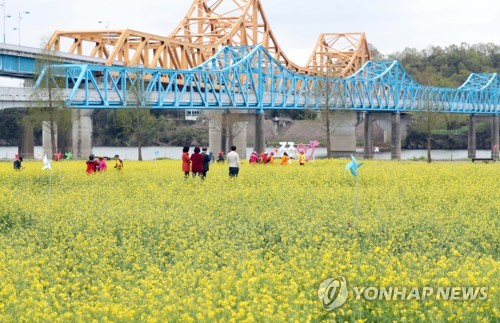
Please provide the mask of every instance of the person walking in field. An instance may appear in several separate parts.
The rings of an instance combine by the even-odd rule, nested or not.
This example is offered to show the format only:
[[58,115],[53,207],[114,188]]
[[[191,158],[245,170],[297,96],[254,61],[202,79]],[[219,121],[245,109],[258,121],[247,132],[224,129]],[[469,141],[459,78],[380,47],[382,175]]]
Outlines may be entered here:
[[200,149],[199,147],[195,147],[194,152],[191,156],[190,158],[191,164],[191,169],[193,178],[195,178],[197,175],[201,177],[202,176],[203,168],[203,157],[200,153]]
[[182,170],[184,173],[184,178],[187,179],[189,175],[189,173],[191,169],[191,161],[189,155],[189,146],[185,146],[183,147],[182,160]]
[[202,148],[202,152],[201,154],[203,158],[203,167],[202,174],[201,176],[203,180],[206,178],[207,173],[209,170],[209,163],[211,162],[211,158],[209,154],[207,154],[208,147],[204,147]]
[[232,145],[234,146],[231,146],[231,150],[232,151],[227,154],[227,159],[229,167],[229,176],[232,178],[237,177],[239,173],[240,161],[239,155],[236,151],[236,146]]

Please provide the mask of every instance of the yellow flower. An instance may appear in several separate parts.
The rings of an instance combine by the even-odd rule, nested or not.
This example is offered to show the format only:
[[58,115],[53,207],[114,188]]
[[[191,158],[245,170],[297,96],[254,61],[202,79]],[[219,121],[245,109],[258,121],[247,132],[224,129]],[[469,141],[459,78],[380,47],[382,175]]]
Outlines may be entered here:
[[[62,180],[54,175],[49,197],[50,179],[47,174],[35,170],[36,163],[26,162],[26,171],[21,173],[0,169],[0,321],[183,321],[291,321],[295,322],[333,320],[368,322],[381,320],[398,321],[486,320],[499,317],[497,287],[498,275],[497,244],[498,190],[499,166],[494,164],[389,162],[367,161],[358,183],[358,201],[353,178],[343,171],[346,160],[319,160],[304,169],[295,164],[285,168],[256,166],[243,169],[237,180],[227,179],[227,167],[214,165],[205,181],[183,179],[178,161],[127,162],[127,172],[110,172],[102,176],[86,176],[80,160],[61,163]],[[353,288],[364,287],[432,287],[435,293],[424,300],[356,299]],[[348,302],[330,312],[325,311],[317,295],[321,281],[339,276],[346,277],[349,294]],[[436,301],[437,287],[488,287],[486,300],[471,301]]]

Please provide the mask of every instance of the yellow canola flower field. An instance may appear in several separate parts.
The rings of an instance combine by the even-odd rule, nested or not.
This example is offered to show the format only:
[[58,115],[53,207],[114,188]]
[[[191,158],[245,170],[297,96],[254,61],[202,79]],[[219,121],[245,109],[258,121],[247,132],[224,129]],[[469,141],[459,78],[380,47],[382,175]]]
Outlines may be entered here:
[[[500,164],[397,162],[367,161],[359,170],[357,201],[355,177],[343,169],[348,160],[319,160],[300,167],[295,163],[288,166],[243,164],[238,179],[229,179],[227,165],[212,165],[206,180],[183,178],[180,161],[125,162],[125,171],[117,172],[110,167],[106,173],[87,176],[84,161],[53,162],[53,173],[41,170],[42,162],[25,162],[26,169],[15,173],[11,163],[0,163],[0,322],[41,321],[61,322],[84,321],[175,321],[184,322],[207,321],[361,321],[499,321],[499,248]],[[475,301],[426,299],[396,300],[356,298],[355,286],[376,287],[486,287],[487,298]],[[349,286],[347,303],[327,312],[318,298],[318,288],[325,279],[344,276]]]

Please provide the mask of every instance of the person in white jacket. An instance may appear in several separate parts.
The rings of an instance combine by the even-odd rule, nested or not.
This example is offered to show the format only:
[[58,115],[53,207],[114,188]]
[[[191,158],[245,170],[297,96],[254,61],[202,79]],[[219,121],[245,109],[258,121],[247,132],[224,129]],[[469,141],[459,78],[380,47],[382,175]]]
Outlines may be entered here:
[[237,177],[239,172],[240,162],[239,156],[237,152],[236,151],[236,146],[232,145],[234,146],[231,146],[231,150],[232,151],[227,154],[227,161],[229,165],[229,176],[232,177]]

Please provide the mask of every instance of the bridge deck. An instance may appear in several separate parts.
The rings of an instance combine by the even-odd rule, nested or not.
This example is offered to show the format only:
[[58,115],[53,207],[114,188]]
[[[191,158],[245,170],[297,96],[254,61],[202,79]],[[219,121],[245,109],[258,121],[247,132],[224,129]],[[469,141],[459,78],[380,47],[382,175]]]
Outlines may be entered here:
[[[23,79],[32,79],[37,72],[36,58],[47,52],[42,49],[8,44],[0,44],[0,76],[11,77]],[[59,62],[70,64],[86,64],[105,65],[106,59],[56,52],[50,52]],[[114,66],[123,66],[123,62],[116,61]]]

